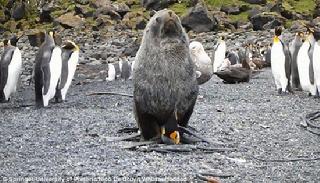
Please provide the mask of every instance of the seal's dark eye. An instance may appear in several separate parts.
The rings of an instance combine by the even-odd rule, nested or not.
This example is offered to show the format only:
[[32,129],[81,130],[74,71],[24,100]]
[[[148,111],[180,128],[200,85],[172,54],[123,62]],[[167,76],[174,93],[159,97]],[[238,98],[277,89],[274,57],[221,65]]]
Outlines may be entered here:
[[156,20],[157,23],[160,23],[161,20],[160,17],[157,17]]

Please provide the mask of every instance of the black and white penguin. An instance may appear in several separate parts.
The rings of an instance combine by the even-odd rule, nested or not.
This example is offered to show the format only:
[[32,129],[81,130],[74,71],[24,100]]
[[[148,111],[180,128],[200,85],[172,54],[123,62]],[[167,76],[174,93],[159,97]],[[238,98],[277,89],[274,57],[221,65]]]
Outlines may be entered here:
[[291,65],[291,56],[287,46],[281,39],[282,28],[281,27],[277,27],[276,29],[275,27],[275,35],[273,40],[273,44],[271,50],[271,66],[272,72],[277,90],[279,94],[285,93],[289,91],[291,91],[290,85]]
[[130,78],[132,72],[130,71],[132,70],[131,67],[130,63],[125,59],[120,59],[119,64],[121,73],[120,76],[122,79],[127,80]]
[[35,84],[35,88],[36,106],[39,107],[44,107],[48,106],[49,100],[55,97],[56,90],[61,74],[62,67],[61,48],[55,44],[54,37],[54,33],[50,31],[48,35],[46,33],[44,43],[40,47],[36,56],[35,63],[34,80]]
[[223,36],[222,35],[219,39],[217,44],[214,50],[213,59],[213,72],[217,72],[221,66],[224,61],[226,53],[226,46],[225,37]]
[[266,63],[266,67],[270,67],[271,65],[271,53],[272,43],[271,43],[267,45],[266,48],[265,52],[264,59]]
[[303,32],[297,32],[295,36],[295,37],[290,44],[290,51],[292,59],[291,70],[291,76],[292,88],[297,89],[301,89],[299,77],[299,75],[297,63],[297,57],[299,50],[303,43],[303,36],[304,38]]
[[189,44],[189,46],[190,54],[191,58],[194,63],[196,67],[197,77],[197,81],[199,85],[203,84],[210,80],[213,74],[213,64],[210,58],[206,52],[205,51],[202,44],[200,42],[194,41]]
[[21,73],[22,63],[21,53],[18,47],[16,47],[16,44],[17,40],[15,36],[14,38],[7,40],[4,41],[4,51],[1,57],[0,64],[0,101],[3,102],[10,101],[11,97],[16,91],[19,79]]
[[226,58],[228,58],[229,62],[230,60],[231,65],[240,64],[240,60],[239,56],[237,52],[233,50],[229,50],[231,51],[227,51],[226,54]]
[[57,85],[56,96],[56,100],[60,102],[60,99],[65,102],[66,95],[68,90],[70,86],[76,70],[77,64],[78,66],[79,56],[79,47],[73,42],[69,40],[64,44],[62,46],[62,55],[61,53],[62,61],[62,66],[61,75],[58,86]]
[[299,50],[297,56],[297,64],[300,84],[303,91],[309,92],[310,95],[315,96],[316,96],[317,92],[317,89],[314,80],[314,74],[312,62],[313,49],[312,49],[315,42],[314,36],[313,35],[313,31],[309,28],[306,35],[306,38]]
[[312,57],[314,74],[314,78],[317,89],[317,94],[319,97],[320,91],[320,29],[315,29],[313,33],[314,39],[315,39],[314,48],[312,53]]
[[127,80],[132,78],[132,76],[133,66],[132,68],[133,62],[131,65],[127,60],[119,59],[121,60],[117,63],[108,64],[108,76],[106,79],[106,81],[112,81],[118,78],[120,78],[124,80]]

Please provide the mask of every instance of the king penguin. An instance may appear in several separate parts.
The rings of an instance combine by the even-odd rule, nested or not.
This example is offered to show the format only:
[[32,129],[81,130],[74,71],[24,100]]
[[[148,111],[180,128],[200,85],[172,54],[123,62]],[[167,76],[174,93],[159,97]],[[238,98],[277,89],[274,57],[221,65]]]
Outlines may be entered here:
[[282,27],[276,27],[275,30],[275,35],[273,40],[273,44],[271,48],[271,68],[275,83],[278,94],[282,94],[286,93],[291,90],[290,85],[291,65],[291,56],[287,46],[281,39]]
[[14,38],[7,40],[4,41],[4,51],[1,58],[0,65],[0,101],[3,102],[10,101],[11,97],[16,91],[19,79],[21,73],[22,63],[21,53],[18,47],[16,47],[16,44],[17,40],[15,36]]
[[320,29],[318,28],[314,30],[313,35],[315,40],[313,52],[311,54],[313,59],[312,59],[314,74],[315,83],[317,88],[317,94],[319,97],[320,91]]
[[222,35],[219,39],[217,44],[214,50],[214,54],[212,55],[214,55],[213,62],[214,60],[213,67],[213,72],[215,72],[219,71],[219,69],[224,61],[226,53],[226,48],[225,37],[223,36]]
[[315,41],[311,29],[308,29],[306,36],[306,38],[299,50],[297,57],[297,62],[299,77],[300,84],[302,88],[303,91],[305,91],[309,92],[309,95],[315,96],[316,94],[317,89],[314,83],[314,73],[312,63],[312,59],[311,54],[313,49],[312,48]]
[[301,89],[299,78],[299,74],[297,64],[297,58],[298,52],[303,43],[303,32],[297,32],[294,39],[293,40],[290,44],[290,51],[292,59],[291,70],[291,74],[292,88],[297,89]]
[[46,33],[44,43],[40,47],[37,53],[35,61],[35,70],[34,75],[35,87],[36,107],[45,107],[49,105],[49,100],[55,97],[56,89],[61,73],[62,67],[62,61],[61,54],[62,52],[60,47],[55,45],[54,36],[54,32],[50,32],[47,35]]
[[66,95],[68,90],[70,86],[76,70],[77,64],[78,66],[79,56],[79,47],[73,42],[69,40],[66,43],[62,45],[62,55],[61,53],[62,61],[62,66],[61,75],[58,86],[57,85],[56,96],[56,101],[60,101],[60,99],[65,102]]

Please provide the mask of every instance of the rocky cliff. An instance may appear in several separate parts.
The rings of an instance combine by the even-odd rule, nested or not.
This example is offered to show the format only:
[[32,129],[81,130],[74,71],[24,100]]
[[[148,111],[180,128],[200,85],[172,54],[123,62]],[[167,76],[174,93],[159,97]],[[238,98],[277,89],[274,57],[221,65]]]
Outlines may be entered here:
[[304,0],[294,1],[296,0],[226,0],[222,1],[218,0],[136,0],[72,0],[74,1],[65,0],[0,0],[0,31],[2,34],[6,32],[15,32],[24,31],[32,29],[46,29],[50,28],[61,29],[67,29],[71,28],[89,31],[89,30],[100,31],[131,29],[143,29],[145,26],[149,17],[157,10],[164,8],[168,8],[173,10],[180,15],[183,24],[187,30],[192,30],[196,32],[203,32],[228,29],[234,30],[238,29],[245,30],[263,30],[273,28],[274,26],[283,25],[288,27],[300,25],[294,21],[313,21],[318,24],[318,17],[320,14],[320,1]]

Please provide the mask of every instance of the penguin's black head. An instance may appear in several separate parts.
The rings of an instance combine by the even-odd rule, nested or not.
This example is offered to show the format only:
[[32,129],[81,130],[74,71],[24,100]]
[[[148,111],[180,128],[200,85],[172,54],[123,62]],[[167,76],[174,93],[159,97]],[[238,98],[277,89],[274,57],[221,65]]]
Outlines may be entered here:
[[9,37],[8,35],[4,41],[3,40],[3,45],[6,46],[12,45],[13,46],[17,46],[17,43],[19,39],[16,35],[9,35]]
[[319,41],[320,39],[320,28],[315,28],[313,34],[314,37],[316,41]]
[[275,28],[275,36],[280,36],[282,32],[282,28],[283,27],[279,26]]
[[[163,126],[161,126],[161,133],[160,131],[161,138],[163,143],[168,144],[179,144],[180,142],[180,135],[178,125],[176,121],[174,120],[170,120]],[[178,115],[176,112],[176,119],[178,119]]]
[[55,44],[60,46],[62,44],[62,40],[60,36],[56,31],[52,30],[48,32],[48,35],[53,38],[53,39],[55,43]]
[[165,127],[161,127],[161,139],[164,144],[168,144],[170,145],[175,144],[179,144],[180,142],[180,134],[178,130],[178,126],[176,130],[171,130],[166,128],[167,125],[163,126]]
[[18,40],[19,40],[17,36],[15,36],[15,35],[11,37],[10,40],[10,44],[13,46],[17,46],[17,44]]
[[3,45],[6,46],[10,45],[10,41],[7,39],[3,41]]
[[62,48],[69,50],[78,51],[79,51],[79,47],[73,42],[69,40],[65,42],[62,46]]

